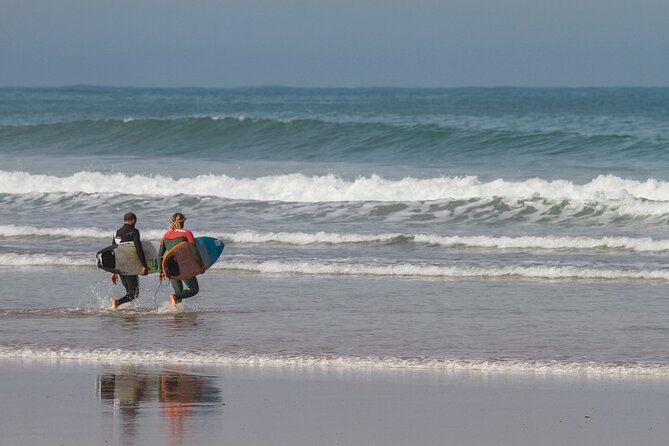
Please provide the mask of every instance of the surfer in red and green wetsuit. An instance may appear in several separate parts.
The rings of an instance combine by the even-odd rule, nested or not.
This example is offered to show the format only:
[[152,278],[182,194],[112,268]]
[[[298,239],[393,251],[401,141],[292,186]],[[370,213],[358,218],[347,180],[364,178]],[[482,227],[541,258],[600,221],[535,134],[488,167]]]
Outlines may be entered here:
[[[193,256],[201,266],[202,261],[195,244],[195,240],[192,232],[184,228],[184,224],[187,218],[181,213],[177,212],[172,217],[168,232],[166,232],[161,240],[158,255],[161,265],[164,254],[182,242],[187,242]],[[196,276],[189,279],[179,280],[170,280],[175,292],[170,295],[170,301],[174,307],[182,300],[196,295],[199,291],[199,286]],[[161,281],[165,276],[164,271],[160,270],[160,277]]]

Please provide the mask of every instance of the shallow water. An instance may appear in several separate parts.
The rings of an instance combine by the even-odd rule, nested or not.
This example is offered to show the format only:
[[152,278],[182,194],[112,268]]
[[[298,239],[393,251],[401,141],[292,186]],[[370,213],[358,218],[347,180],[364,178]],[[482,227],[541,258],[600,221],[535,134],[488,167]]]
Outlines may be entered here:
[[[250,89],[233,90],[65,88],[61,89],[0,89],[0,285],[0,354],[4,357],[97,359],[143,363],[164,360],[204,363],[342,364],[351,367],[491,370],[668,376],[666,333],[669,233],[668,89],[580,89],[328,90]],[[94,253],[108,244],[127,210],[137,212],[143,240],[159,240],[173,211],[183,211],[194,234],[220,237],[227,245],[222,258],[201,280],[201,293],[177,312],[154,306],[155,277],[142,278],[141,299],[119,312],[109,310],[110,299],[122,295],[94,265]],[[165,303],[168,287],[158,291],[158,306]]]
[[402,367],[450,370],[552,371],[558,373],[603,373],[621,375],[668,375],[669,371],[664,362],[667,357],[664,286],[630,282],[515,280],[423,280],[391,278],[255,274],[213,271],[200,278],[201,293],[174,311],[167,304],[168,288],[160,288],[154,304],[153,295],[159,285],[155,277],[143,278],[141,298],[117,311],[109,309],[110,298],[120,294],[120,289],[107,283],[108,274],[83,267],[70,269],[28,268],[12,272],[13,278],[2,299],[0,334],[3,340],[1,356],[140,362],[162,361],[210,364],[334,365],[377,368]]

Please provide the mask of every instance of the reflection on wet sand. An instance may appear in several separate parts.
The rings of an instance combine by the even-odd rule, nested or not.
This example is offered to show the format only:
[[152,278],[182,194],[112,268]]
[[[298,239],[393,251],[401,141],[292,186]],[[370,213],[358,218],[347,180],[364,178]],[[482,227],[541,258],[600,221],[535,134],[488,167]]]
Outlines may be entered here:
[[121,426],[122,444],[135,444],[138,432],[141,427],[142,416],[150,416],[159,408],[160,417],[168,424],[170,444],[179,445],[184,444],[184,435],[188,430],[188,423],[191,418],[199,416],[212,416],[222,413],[222,404],[221,390],[216,384],[214,378],[172,369],[167,369],[150,372],[137,367],[128,367],[116,372],[97,375],[97,391],[99,399],[104,403],[110,404],[113,416],[118,416]]

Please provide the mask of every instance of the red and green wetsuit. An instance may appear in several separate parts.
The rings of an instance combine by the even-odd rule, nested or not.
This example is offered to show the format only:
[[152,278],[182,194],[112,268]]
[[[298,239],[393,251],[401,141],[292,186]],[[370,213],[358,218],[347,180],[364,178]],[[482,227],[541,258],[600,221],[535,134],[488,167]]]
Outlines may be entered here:
[[[184,229],[175,229],[166,232],[160,242],[160,244],[158,256],[162,265],[162,259],[165,253],[184,241],[188,243],[191,251],[197,261],[202,264],[201,258],[195,244],[195,240],[191,231]],[[194,296],[199,292],[199,285],[196,277],[183,280],[170,280],[175,292],[174,295],[177,301]],[[184,283],[186,287],[184,290]]]

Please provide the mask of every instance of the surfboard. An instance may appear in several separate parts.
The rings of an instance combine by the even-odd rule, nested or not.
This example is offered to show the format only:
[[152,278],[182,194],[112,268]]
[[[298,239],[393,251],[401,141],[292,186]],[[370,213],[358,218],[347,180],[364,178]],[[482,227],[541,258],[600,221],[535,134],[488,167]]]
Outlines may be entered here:
[[[128,275],[136,275],[141,274],[142,268],[133,242],[124,242],[117,245],[111,245],[101,250],[96,253],[96,263],[99,268],[109,272]],[[224,249],[224,243],[219,239],[212,237],[196,237],[195,240],[197,249],[203,261],[204,270],[208,269],[217,261]],[[142,246],[150,273],[156,273],[160,271],[161,263],[158,257],[158,245],[148,241],[142,241]],[[179,268],[180,262],[176,260],[169,262]],[[184,270],[185,274],[192,274],[192,269]],[[201,273],[203,268],[199,268],[199,272],[190,277]],[[169,251],[163,258],[168,258]],[[191,256],[189,248],[187,255]],[[182,272],[179,276],[183,276]]]
[[193,255],[187,242],[180,243],[174,247],[164,255],[162,265],[166,276],[171,279],[178,280],[183,280],[191,278],[203,273],[213,265],[217,261],[224,249],[224,243],[219,239],[212,237],[196,237],[195,240],[197,250],[202,260],[201,265]]
[[212,237],[195,237],[196,246],[202,259],[205,270],[210,268],[218,259],[221,255],[225,246],[222,240]]
[[[96,263],[99,268],[109,272],[127,275],[137,275],[142,273],[142,266],[135,249],[134,242],[123,242],[117,245],[111,245],[101,250],[96,253]],[[160,261],[157,248],[153,242],[146,241],[141,242],[145,256],[149,273],[156,273],[160,271]]]

